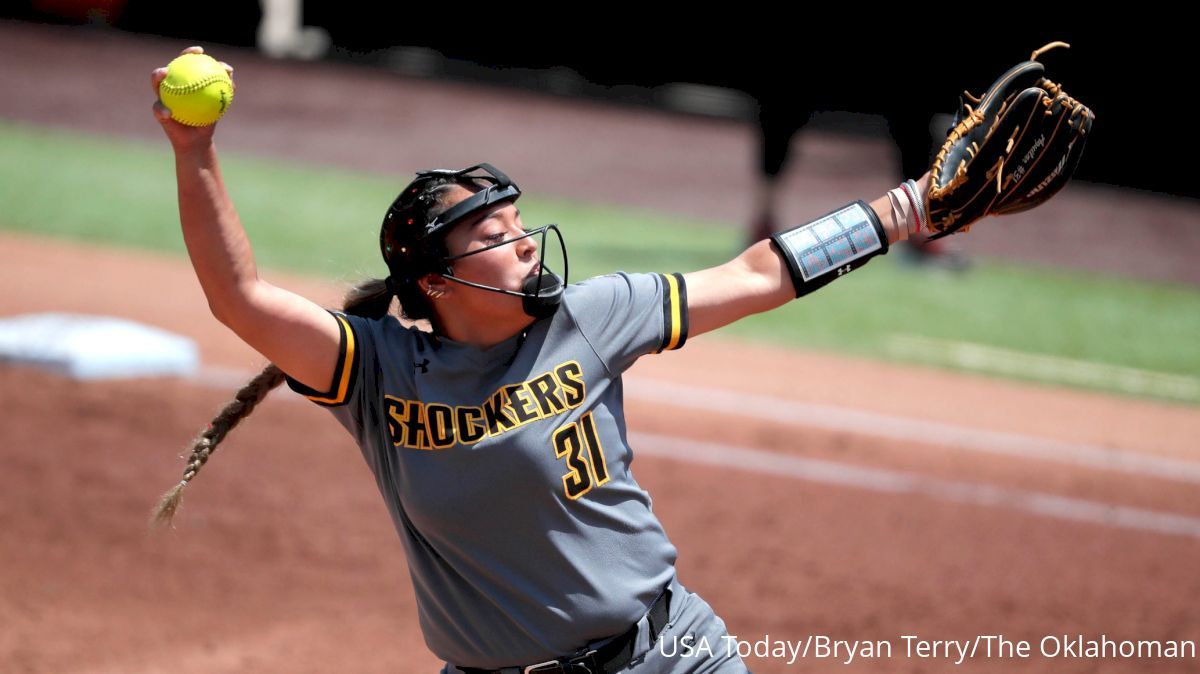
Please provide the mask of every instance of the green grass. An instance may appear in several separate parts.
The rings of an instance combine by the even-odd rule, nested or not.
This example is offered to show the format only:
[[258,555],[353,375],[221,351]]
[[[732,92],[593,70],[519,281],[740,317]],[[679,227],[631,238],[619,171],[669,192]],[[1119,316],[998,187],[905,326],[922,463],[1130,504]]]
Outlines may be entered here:
[[[1200,289],[979,261],[966,275],[907,268],[890,255],[802,300],[724,329],[726,337],[882,356],[889,337],[899,334],[969,342],[1010,349],[1200,378]],[[0,121],[0,228],[184,254],[177,218],[173,163],[167,144],[112,140]],[[348,280],[384,273],[376,244],[380,217],[406,176],[388,177],[225,154],[221,158],[226,179],[262,266]],[[736,252],[742,234],[735,227],[665,215],[526,195],[521,200],[524,221],[530,225],[559,222],[570,247],[572,280],[616,270],[690,271],[723,262]]]

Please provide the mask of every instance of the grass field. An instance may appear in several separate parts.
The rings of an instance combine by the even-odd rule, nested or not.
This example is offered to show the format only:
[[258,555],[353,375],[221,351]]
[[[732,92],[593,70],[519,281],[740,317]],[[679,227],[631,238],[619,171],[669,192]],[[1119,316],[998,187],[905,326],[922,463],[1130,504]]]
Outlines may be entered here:
[[[982,261],[963,274],[905,267],[891,255],[803,300],[724,329],[726,337],[882,356],[896,335],[930,338],[1195,378],[1200,377],[1200,289]],[[177,218],[172,157],[166,144],[121,141],[0,121],[0,228],[184,254]],[[224,154],[223,170],[261,266],[351,281],[385,272],[376,246],[380,217],[406,175],[394,178]],[[529,196],[520,201],[527,226],[559,222],[569,246],[572,280],[610,271],[688,271],[724,262],[737,251],[742,233],[729,223],[701,222],[668,215]],[[1187,394],[1174,398],[1200,403]]]

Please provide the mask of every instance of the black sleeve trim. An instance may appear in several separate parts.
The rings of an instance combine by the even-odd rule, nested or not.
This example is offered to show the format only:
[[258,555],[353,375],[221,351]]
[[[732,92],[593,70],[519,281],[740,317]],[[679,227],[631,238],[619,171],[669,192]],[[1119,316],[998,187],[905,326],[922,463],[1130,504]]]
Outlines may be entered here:
[[361,349],[352,327],[344,317],[331,311],[338,323],[340,335],[338,360],[329,390],[323,392],[315,390],[288,376],[284,377],[287,385],[294,391],[321,405],[330,407],[342,405],[346,403],[354,389]]
[[682,274],[675,273],[668,275],[659,275],[663,288],[663,311],[664,323],[663,338],[657,352],[677,349],[683,346],[688,336],[688,317],[686,285]]

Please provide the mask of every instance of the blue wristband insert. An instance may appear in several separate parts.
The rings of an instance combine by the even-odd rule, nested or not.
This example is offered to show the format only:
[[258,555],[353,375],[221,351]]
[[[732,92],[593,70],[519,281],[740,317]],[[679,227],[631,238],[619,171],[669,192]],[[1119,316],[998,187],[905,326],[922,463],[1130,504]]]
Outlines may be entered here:
[[866,202],[859,200],[827,214],[815,220],[772,235],[771,240],[782,254],[796,289],[796,298],[805,295],[865,264],[873,256],[886,253],[888,249],[886,234],[878,217]]

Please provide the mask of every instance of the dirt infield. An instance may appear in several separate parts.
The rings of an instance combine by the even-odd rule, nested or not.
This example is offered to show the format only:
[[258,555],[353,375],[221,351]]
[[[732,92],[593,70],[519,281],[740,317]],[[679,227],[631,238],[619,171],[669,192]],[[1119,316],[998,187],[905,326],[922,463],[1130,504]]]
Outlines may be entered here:
[[[948,641],[998,634],[1033,642],[1029,660],[970,658],[963,671],[1182,672],[1200,671],[1200,660],[1045,658],[1035,652],[1044,636],[1200,642],[1199,409],[818,354],[745,347],[703,335],[677,353],[643,359],[628,376],[627,407],[638,473],[680,554],[679,577],[709,600],[740,639],[800,641],[811,635],[888,642],[891,658],[858,657],[846,671],[921,672],[954,670],[953,659],[906,657],[904,634]],[[180,475],[184,447],[234,389],[228,374],[250,372],[263,362],[212,318],[187,263],[181,259],[0,233],[0,316],[37,311],[74,311],[132,318],[192,337],[200,344],[206,379],[80,383],[0,362],[0,673],[433,672],[439,664],[423,645],[401,547],[368,471],[346,433],[321,410],[285,391],[274,394],[230,439],[189,492],[176,530],[149,535],[144,525],[151,505]],[[239,117],[221,130],[231,146],[396,173],[427,165],[463,165],[483,152],[539,192],[610,200],[662,208],[738,221],[747,206],[751,160],[745,128],[624,111],[544,113],[544,99],[411,82],[402,89],[382,75],[314,65],[302,76],[324,78],[302,116],[278,117],[279,89],[252,96],[254,80],[302,81],[291,67],[242,54]],[[0,117],[157,139],[144,89],[145,74],[167,43],[108,34],[1,24]],[[984,230],[970,238],[989,253],[1063,263],[1098,232],[1110,232],[1078,266],[1197,283],[1195,207],[1084,190],[1051,203],[1043,213],[1064,223],[1048,232],[1031,220],[1019,226],[1025,237]],[[874,167],[890,161],[887,148],[871,141],[835,145],[811,138],[787,207],[792,213],[821,210],[819,199],[856,198],[891,179]],[[601,148],[579,161],[477,129],[451,149],[439,140],[435,121],[473,125],[484,119],[540,128],[569,147],[581,125]],[[343,136],[348,128],[372,129],[396,98],[421,104],[409,117],[431,122],[370,149]],[[847,654],[834,658],[751,657],[755,672],[838,670]],[[270,280],[329,304],[340,290],[310,279],[273,275]],[[71,101],[108,88],[119,104],[85,111]],[[68,78],[54,58],[94,64],[88,84]],[[1138,219],[1153,219],[1140,242],[1120,237]],[[383,93],[349,111],[339,102],[369,90]],[[700,126],[710,142],[702,149],[686,141]],[[674,169],[701,165],[698,179]]]
[[[739,638],[800,640],[809,635],[892,642],[892,659],[857,659],[857,671],[937,671],[949,662],[905,657],[902,634],[949,640],[998,633],[1035,642],[1047,635],[1167,640],[1200,638],[1194,598],[1200,590],[1200,509],[1195,480],[1155,477],[1133,469],[1140,460],[1193,461],[1200,415],[1192,408],[786,351],[751,351],[704,336],[677,353],[644,359],[629,375],[629,417],[635,440],[637,474],[680,552],[680,578],[711,601]],[[78,383],[19,367],[0,367],[5,422],[0,433],[7,461],[0,477],[0,670],[18,672],[430,672],[438,665],[422,644],[402,552],[369,474],[348,437],[323,411],[286,392],[276,393],[232,438],[190,491],[176,531],[148,536],[144,527],[148,508],[179,474],[181,450],[230,390],[181,380]],[[0,234],[0,315],[55,308],[137,318],[197,338],[207,364],[247,370],[260,361],[208,316],[192,273],[182,260]],[[1109,453],[1109,463],[1087,468],[1048,453],[1042,459],[968,451],[931,433],[929,442],[888,438],[886,427],[836,430],[746,408],[717,413],[684,396],[654,403],[653,388],[674,384],[706,394],[755,395],[794,405],[812,405],[1018,435],[1033,448],[1071,443]],[[965,665],[971,671],[1130,671],[1130,661],[1036,658],[1020,662],[976,658]],[[818,671],[835,667],[833,659],[751,658],[755,672]],[[1195,671],[1196,661],[1144,660],[1138,671]],[[736,466],[720,466],[671,442],[697,449],[717,443]],[[272,279],[327,299],[337,290],[300,279]],[[888,491],[877,483],[891,475],[917,479],[909,489]],[[1164,534],[1155,513],[1181,516],[1176,532]],[[1041,512],[1025,506],[1052,497],[1070,500]],[[60,282],[80,268],[91,269],[86,284]],[[1100,504],[1100,518],[1090,517],[1080,503]]]

